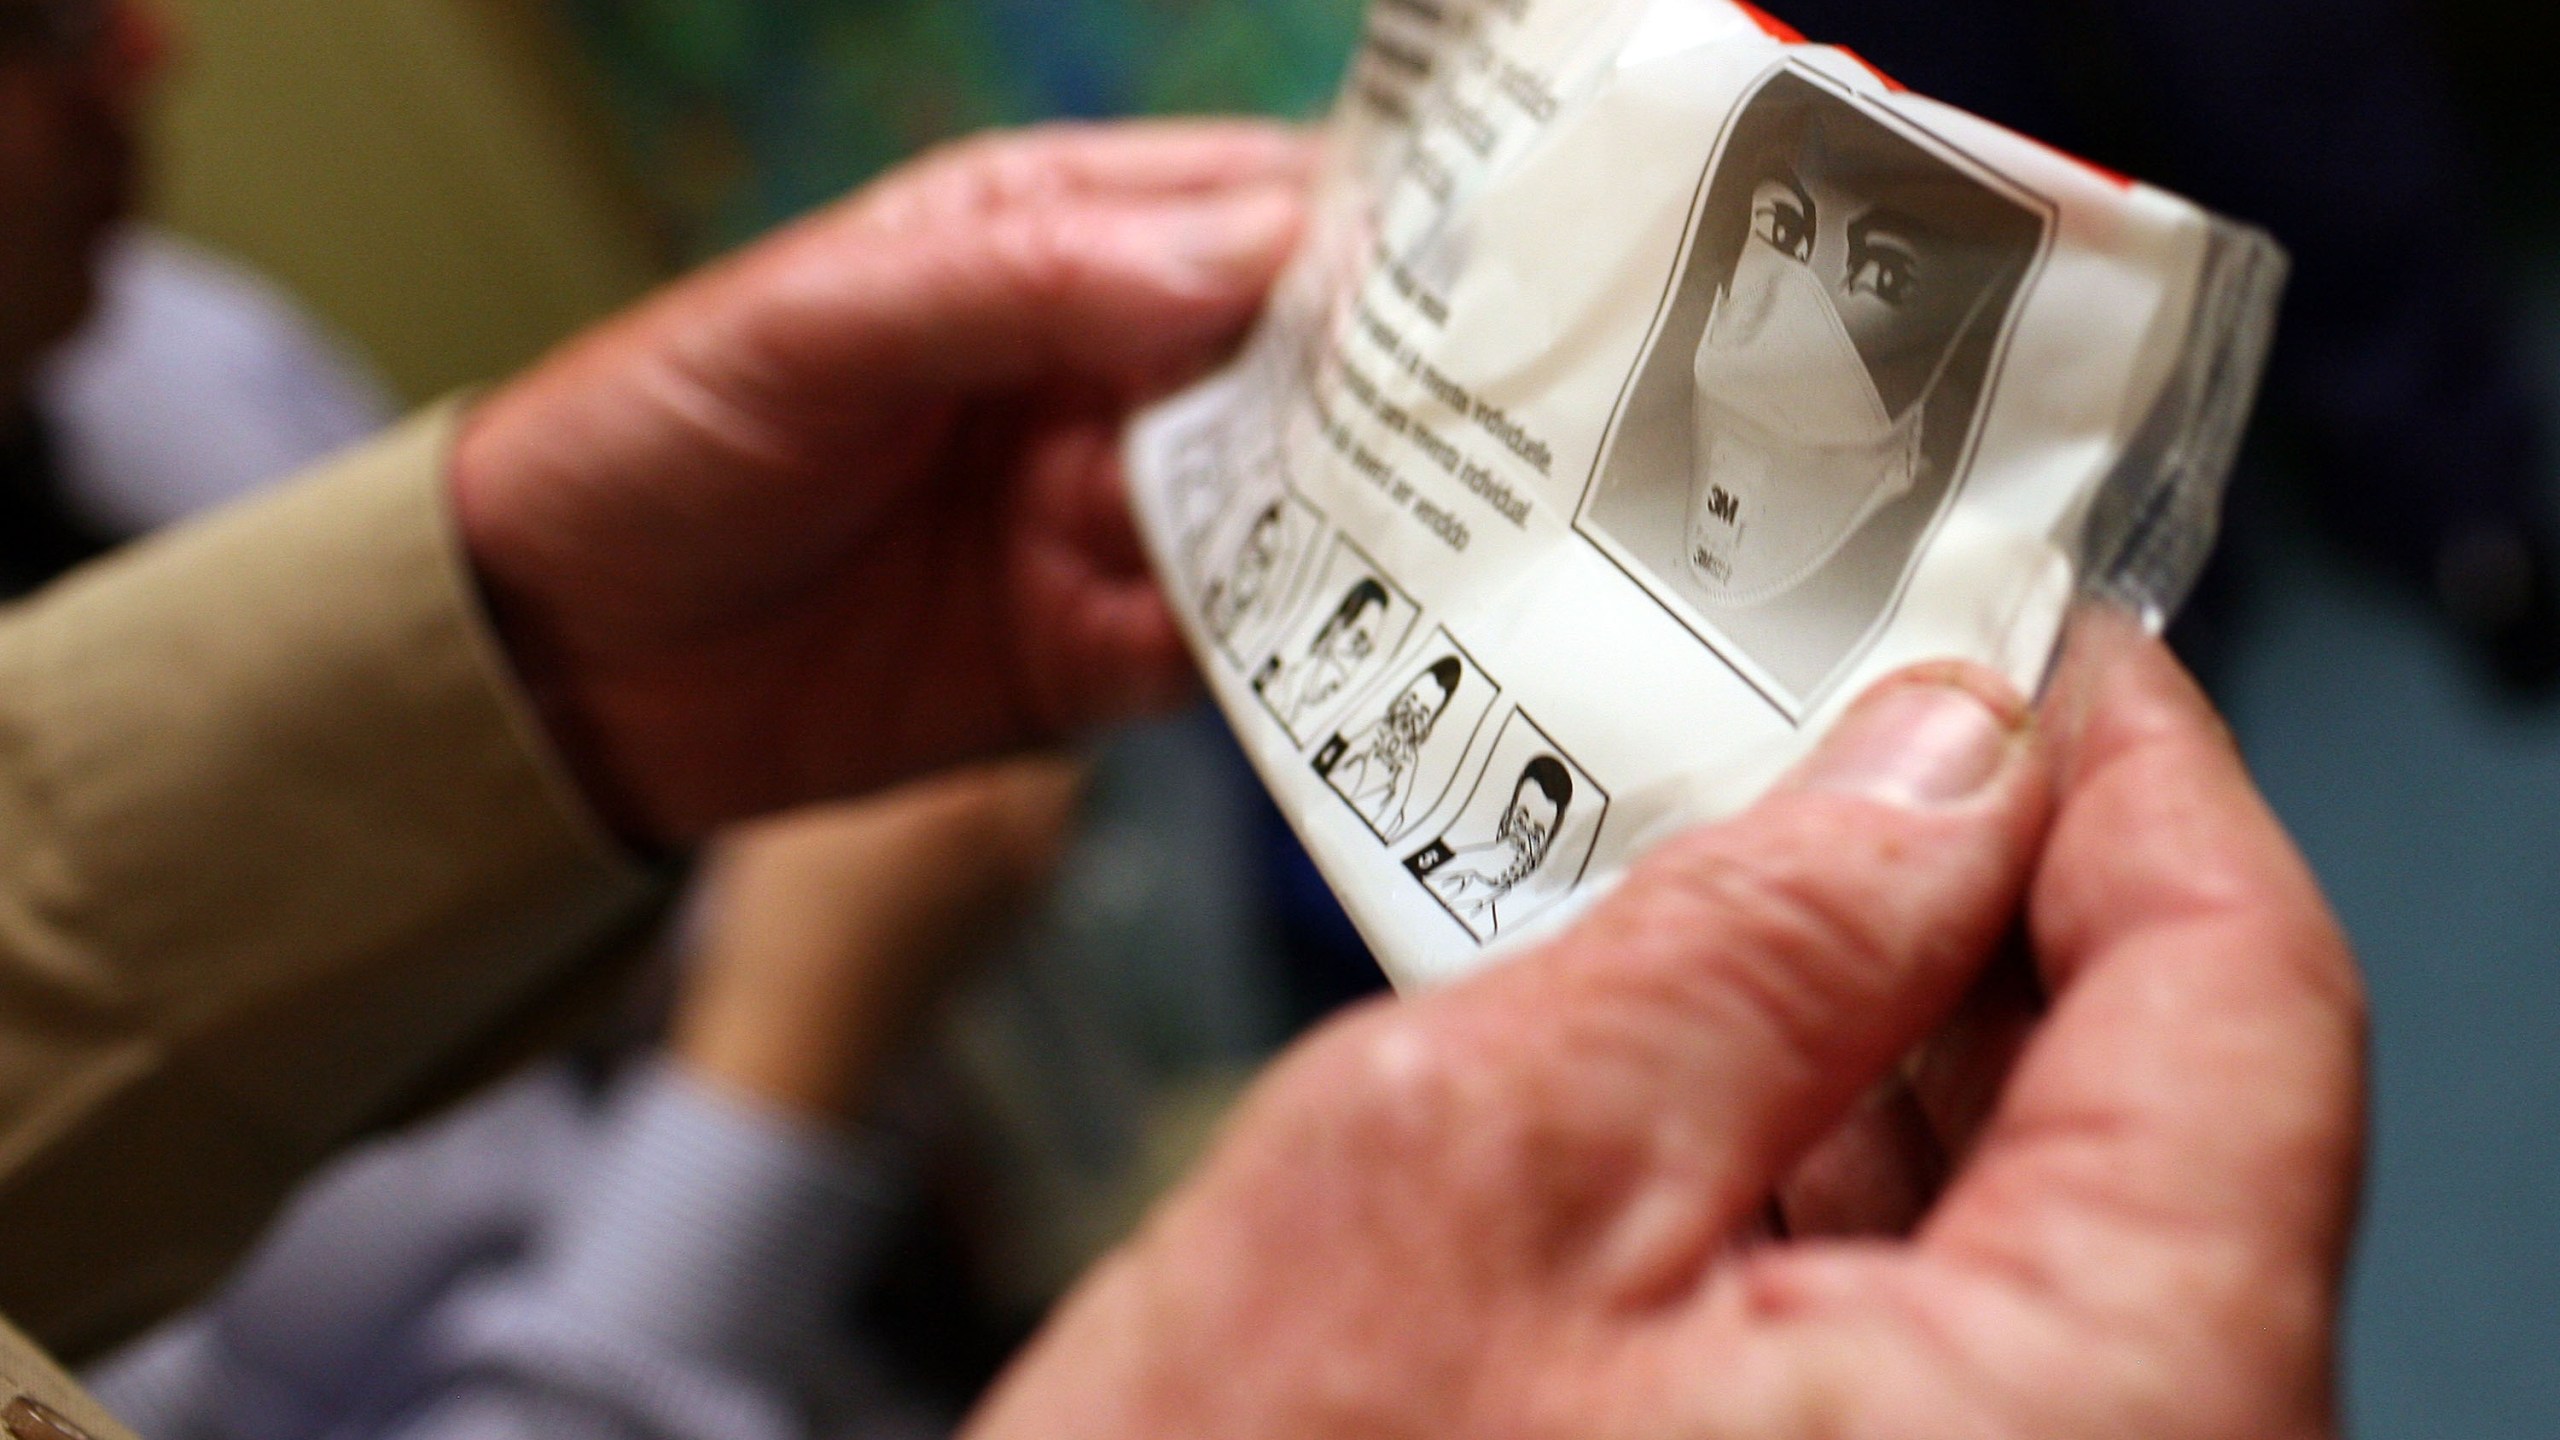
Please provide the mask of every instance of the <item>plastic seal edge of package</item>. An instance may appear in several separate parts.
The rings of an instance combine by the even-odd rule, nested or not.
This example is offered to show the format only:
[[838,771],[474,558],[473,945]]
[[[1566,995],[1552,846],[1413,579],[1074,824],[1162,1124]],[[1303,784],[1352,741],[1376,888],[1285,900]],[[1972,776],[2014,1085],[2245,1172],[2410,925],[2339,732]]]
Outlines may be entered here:
[[2190,597],[2219,539],[2224,498],[2246,434],[2274,336],[2290,263],[2282,247],[2265,231],[2213,215],[2201,281],[2189,325],[2190,334],[2148,417],[2099,489],[2081,545],[2083,598],[2123,610],[2155,634],[2164,630]]

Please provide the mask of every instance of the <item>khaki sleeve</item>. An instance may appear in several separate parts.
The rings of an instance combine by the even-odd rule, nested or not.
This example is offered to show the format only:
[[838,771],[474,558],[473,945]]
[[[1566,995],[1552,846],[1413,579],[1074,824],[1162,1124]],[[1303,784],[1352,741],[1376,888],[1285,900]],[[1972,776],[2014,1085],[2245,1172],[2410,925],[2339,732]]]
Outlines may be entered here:
[[0,1237],[0,1309],[55,1347],[90,1346],[185,1299],[223,1270],[295,1178],[425,1077],[454,1047],[559,980],[562,969],[646,901],[651,879],[605,835],[552,758],[489,633],[447,513],[444,473],[456,413],[431,414],[277,494],[113,558],[0,618]]
[[136,1440],[132,1435],[29,1339],[4,1321],[0,1321],[0,1436],[8,1440]]

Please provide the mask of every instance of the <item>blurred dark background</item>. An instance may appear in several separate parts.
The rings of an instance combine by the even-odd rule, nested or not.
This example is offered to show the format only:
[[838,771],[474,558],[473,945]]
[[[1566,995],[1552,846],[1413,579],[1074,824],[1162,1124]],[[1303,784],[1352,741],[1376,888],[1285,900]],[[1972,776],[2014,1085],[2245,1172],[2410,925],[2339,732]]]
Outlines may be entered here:
[[[2230,552],[2186,638],[2360,943],[2378,1000],[2378,1148],[2350,1342],[2349,1385],[2357,1437],[2542,1437],[2560,1427],[2560,789],[2560,638],[2549,511],[2560,375],[2560,91],[2548,74],[2560,12],[2471,0],[2155,0],[1808,0],[1770,7],[1912,82],[2273,227],[2304,263],[2281,376],[2239,486]],[[261,265],[334,320],[411,400],[502,372],[677,267],[738,243],[946,135],[1049,116],[1230,109],[1316,114],[1360,29],[1358,0],[177,0],[190,58],[161,122],[160,217]],[[1111,750],[1094,821],[1020,983],[965,1021],[956,1045],[997,1091],[1012,1090],[1009,1285],[1027,1307],[1116,1231],[1180,1160],[1260,1053],[1374,977],[1207,716],[1130,735]]]

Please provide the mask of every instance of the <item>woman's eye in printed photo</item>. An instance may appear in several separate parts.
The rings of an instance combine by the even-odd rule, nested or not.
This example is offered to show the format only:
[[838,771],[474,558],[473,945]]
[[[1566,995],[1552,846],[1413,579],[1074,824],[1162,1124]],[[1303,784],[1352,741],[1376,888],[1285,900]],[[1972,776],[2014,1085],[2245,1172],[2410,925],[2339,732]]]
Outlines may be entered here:
[[1813,252],[1815,233],[1815,212],[1813,200],[1799,187],[1781,179],[1763,183],[1755,205],[1754,233],[1758,239],[1801,263],[1809,262]]
[[1852,232],[1845,290],[1850,295],[1866,294],[1897,310],[1914,298],[1920,282],[1920,264],[1917,249],[1893,233],[1878,228]]

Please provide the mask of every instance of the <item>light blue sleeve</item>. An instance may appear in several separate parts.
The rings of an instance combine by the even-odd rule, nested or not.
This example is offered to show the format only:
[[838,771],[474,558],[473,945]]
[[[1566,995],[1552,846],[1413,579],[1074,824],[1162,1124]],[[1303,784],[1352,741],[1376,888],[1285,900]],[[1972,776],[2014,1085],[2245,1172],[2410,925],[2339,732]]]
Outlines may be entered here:
[[388,1440],[477,1440],[524,1435],[580,1440],[796,1440],[809,1430],[797,1378],[813,1372],[886,1196],[877,1161],[839,1136],[718,1092],[666,1066],[630,1081],[608,1116],[608,1132],[585,1182],[569,1187],[523,1266],[457,1289],[423,1327],[398,1412],[376,1433]]
[[149,1440],[799,1440],[810,1433],[808,1391],[827,1371],[841,1304],[884,1215],[892,1179],[877,1149],[718,1092],[661,1063],[627,1074],[600,1106],[581,1099],[564,1070],[525,1081],[438,1128],[358,1157],[314,1185],[244,1273],[217,1300],[112,1361],[91,1378],[108,1404]]

